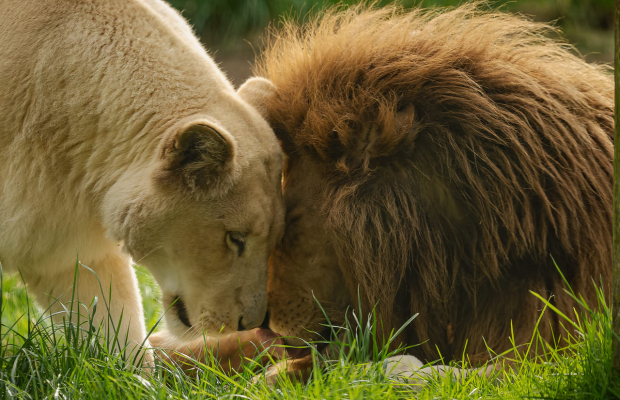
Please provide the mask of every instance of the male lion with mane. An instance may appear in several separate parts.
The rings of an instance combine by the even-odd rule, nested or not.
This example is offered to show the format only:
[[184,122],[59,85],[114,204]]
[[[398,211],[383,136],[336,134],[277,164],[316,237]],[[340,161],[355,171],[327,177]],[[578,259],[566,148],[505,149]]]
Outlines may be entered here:
[[[287,213],[285,236],[271,256],[268,289],[269,319],[263,326],[286,338],[286,344],[299,345],[329,333],[324,315],[314,298],[326,309],[332,322],[340,322],[347,308],[376,309],[383,336],[403,325],[413,314],[420,313],[393,344],[419,345],[407,351],[422,360],[460,360],[464,353],[473,363],[489,360],[488,347],[499,353],[512,348],[512,332],[517,345],[529,342],[544,304],[529,292],[537,292],[566,315],[574,315],[572,302],[555,262],[571,287],[593,306],[597,304],[595,282],[610,283],[611,271],[613,147],[613,83],[607,67],[587,64],[569,46],[547,37],[552,28],[511,14],[485,12],[472,4],[445,12],[357,7],[344,11],[329,11],[304,26],[289,22],[274,33],[255,70],[263,79],[263,98],[253,100],[274,129],[286,154],[283,184]],[[564,333],[557,313],[546,312],[538,328],[544,339]],[[258,336],[274,335],[263,329]]]

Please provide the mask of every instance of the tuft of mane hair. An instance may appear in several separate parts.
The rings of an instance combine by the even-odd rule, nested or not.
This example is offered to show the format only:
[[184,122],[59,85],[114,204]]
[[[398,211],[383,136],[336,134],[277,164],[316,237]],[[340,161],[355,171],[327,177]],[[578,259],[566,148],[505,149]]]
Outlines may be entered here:
[[[596,307],[595,283],[611,283],[613,152],[613,82],[607,66],[587,64],[569,45],[548,36],[555,29],[513,14],[485,11],[476,3],[443,12],[359,6],[344,10],[329,9],[305,25],[287,22],[273,33],[255,71],[273,82],[278,91],[268,105],[270,121],[287,152],[305,151],[324,169],[326,197],[322,209],[353,299],[359,285],[363,309],[370,310],[376,305],[386,333],[404,323],[413,313],[421,313],[399,338],[408,345],[422,344],[409,352],[425,360],[460,358],[465,351],[472,361],[489,359],[486,345],[499,352],[510,348],[511,328],[518,344],[528,342],[543,304],[527,291],[531,290],[551,300],[552,304],[567,315],[573,315],[574,305],[556,268],[556,262],[574,291]],[[539,330],[545,339],[563,332],[558,316],[548,310]]]

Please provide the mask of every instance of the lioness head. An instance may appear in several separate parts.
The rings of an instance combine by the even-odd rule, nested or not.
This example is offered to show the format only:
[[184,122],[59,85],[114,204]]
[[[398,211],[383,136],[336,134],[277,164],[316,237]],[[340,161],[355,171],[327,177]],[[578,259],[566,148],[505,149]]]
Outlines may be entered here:
[[262,324],[267,308],[266,286],[268,257],[283,231],[284,208],[281,193],[281,150],[270,126],[242,99],[252,95],[253,85],[247,85],[237,93],[229,93],[207,112],[193,114],[171,124],[166,130],[159,143],[154,144],[152,154],[136,152],[134,163],[116,182],[106,196],[104,207],[106,224],[111,235],[123,242],[124,247],[136,263],[147,266],[161,287],[168,328],[177,335],[189,339],[206,332],[209,336],[252,328]]

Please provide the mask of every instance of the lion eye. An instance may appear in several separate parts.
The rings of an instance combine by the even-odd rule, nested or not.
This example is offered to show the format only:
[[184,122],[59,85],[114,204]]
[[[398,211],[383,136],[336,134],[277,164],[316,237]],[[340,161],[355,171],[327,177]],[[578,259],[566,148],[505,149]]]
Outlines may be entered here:
[[238,256],[242,255],[245,249],[245,243],[246,239],[245,234],[238,232],[233,231],[231,232],[227,232],[226,237],[226,241],[228,246],[233,250],[237,251]]

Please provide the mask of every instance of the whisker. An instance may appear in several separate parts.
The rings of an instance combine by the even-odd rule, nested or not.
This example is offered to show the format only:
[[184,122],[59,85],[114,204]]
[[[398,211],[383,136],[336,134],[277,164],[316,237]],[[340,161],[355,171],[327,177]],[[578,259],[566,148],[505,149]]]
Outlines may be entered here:
[[161,245],[156,247],[147,253],[142,257],[138,260],[133,262],[136,264],[139,264],[142,260],[152,254],[156,251],[164,247]]

